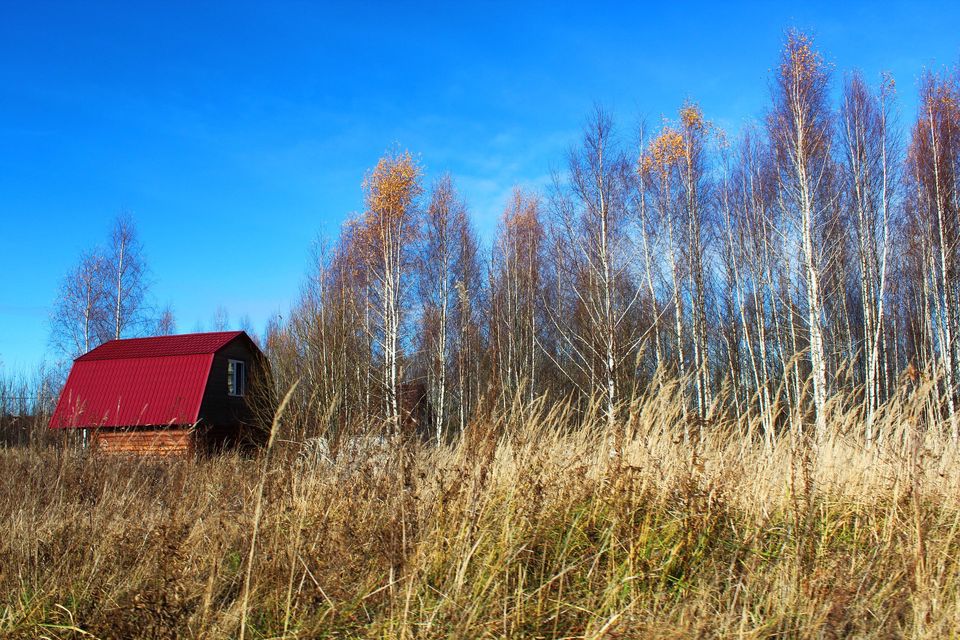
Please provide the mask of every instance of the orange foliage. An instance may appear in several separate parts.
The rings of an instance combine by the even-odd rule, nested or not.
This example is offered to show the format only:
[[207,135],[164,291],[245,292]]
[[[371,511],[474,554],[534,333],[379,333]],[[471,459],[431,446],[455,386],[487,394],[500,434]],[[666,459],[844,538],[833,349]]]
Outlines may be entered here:
[[793,77],[797,83],[801,86],[807,82],[817,78],[827,70],[821,54],[813,49],[811,38],[805,34],[791,29],[788,35],[780,70],[781,77]]
[[690,146],[698,135],[708,130],[711,126],[704,118],[702,111],[698,104],[689,101],[684,103],[679,112],[679,129],[668,124],[664,126],[659,134],[654,138],[640,162],[638,172],[644,175],[654,171],[665,175],[674,164],[686,157],[689,161]]
[[416,211],[415,203],[423,192],[421,180],[422,169],[410,153],[405,151],[388,154],[381,158],[372,172],[365,177],[362,185],[365,192],[366,211],[356,229],[356,238],[360,245],[361,254],[377,254],[387,250],[392,252],[408,243],[415,233],[415,223],[412,218]]
[[367,218],[369,222],[391,222],[393,218],[404,218],[409,214],[413,203],[422,193],[421,177],[422,170],[411,154],[406,152],[389,154],[381,158],[372,172],[365,177],[363,184],[367,209]]
[[665,170],[684,157],[685,146],[683,137],[678,131],[666,125],[661,132],[651,143],[642,161],[641,171],[647,172],[655,169]]
[[680,119],[685,128],[692,130],[701,130],[705,128],[706,124],[700,106],[692,102],[686,102],[680,111]]

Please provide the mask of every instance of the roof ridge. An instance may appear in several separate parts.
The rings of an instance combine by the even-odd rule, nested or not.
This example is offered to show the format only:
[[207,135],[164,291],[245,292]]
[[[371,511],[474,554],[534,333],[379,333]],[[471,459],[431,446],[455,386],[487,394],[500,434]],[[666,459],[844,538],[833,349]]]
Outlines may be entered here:
[[116,339],[105,342],[74,360],[78,361],[136,359],[169,356],[206,354],[214,353],[242,335],[253,342],[243,330],[237,331],[207,332],[161,336],[150,336]]
[[136,340],[155,340],[170,339],[214,336],[223,335],[234,335],[246,332],[242,330],[231,330],[227,331],[199,332],[176,334],[157,335],[151,336],[138,336],[122,338],[113,338],[103,343],[131,341]]
[[77,361],[114,360],[138,360],[179,357],[197,355],[210,355],[215,352],[211,350],[199,350],[195,351],[180,351],[176,353],[145,354],[141,355],[127,355],[115,356],[93,357],[85,357],[93,352],[91,352],[74,360]]

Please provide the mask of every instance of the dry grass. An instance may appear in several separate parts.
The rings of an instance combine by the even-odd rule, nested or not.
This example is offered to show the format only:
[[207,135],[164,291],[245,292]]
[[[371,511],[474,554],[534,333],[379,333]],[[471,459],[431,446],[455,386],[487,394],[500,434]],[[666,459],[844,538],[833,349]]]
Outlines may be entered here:
[[[716,637],[956,637],[960,632],[960,474],[955,447],[922,419],[928,388],[890,405],[878,424],[885,441],[867,448],[854,434],[862,431],[857,414],[836,408],[829,440],[815,444],[789,428],[766,449],[748,421],[716,421],[685,434],[675,388],[625,406],[626,448],[619,467],[609,461],[603,431],[591,423],[577,429],[562,407],[516,407],[509,415],[475,424],[457,445],[438,449],[421,445],[315,462],[297,461],[295,445],[281,439],[269,460],[226,457],[196,462],[97,458],[49,448],[0,451],[0,633],[9,637],[237,637],[243,619],[247,638]],[[263,493],[253,554],[250,546],[261,485]]]

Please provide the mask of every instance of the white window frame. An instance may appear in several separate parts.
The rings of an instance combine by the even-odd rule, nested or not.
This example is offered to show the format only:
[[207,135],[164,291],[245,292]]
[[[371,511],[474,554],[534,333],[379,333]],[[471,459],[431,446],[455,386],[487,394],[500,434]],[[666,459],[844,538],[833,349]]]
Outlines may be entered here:
[[[244,397],[246,389],[246,364],[244,360],[228,359],[227,376],[227,394],[231,397]],[[238,370],[240,374],[238,377]],[[231,392],[231,385],[233,389]]]

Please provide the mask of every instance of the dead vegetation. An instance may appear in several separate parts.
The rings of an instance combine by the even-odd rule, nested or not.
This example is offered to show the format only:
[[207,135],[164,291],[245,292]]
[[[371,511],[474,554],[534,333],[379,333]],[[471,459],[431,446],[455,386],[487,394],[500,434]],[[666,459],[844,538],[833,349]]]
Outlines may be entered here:
[[956,447],[932,418],[931,384],[900,395],[883,407],[876,421],[879,443],[864,443],[860,402],[837,399],[831,407],[829,436],[817,442],[798,419],[787,420],[771,446],[762,439],[761,417],[711,420],[684,429],[678,385],[669,385],[622,408],[623,457],[609,456],[606,414],[575,418],[564,405],[522,404],[471,425],[458,443],[438,448],[413,442],[360,459],[346,453],[304,457],[282,424],[273,451],[257,459],[231,457],[182,461],[89,457],[68,449],[34,447],[0,452],[0,634],[14,638],[238,637],[259,638],[375,637],[392,638],[567,637],[949,637],[959,633],[960,480]]

